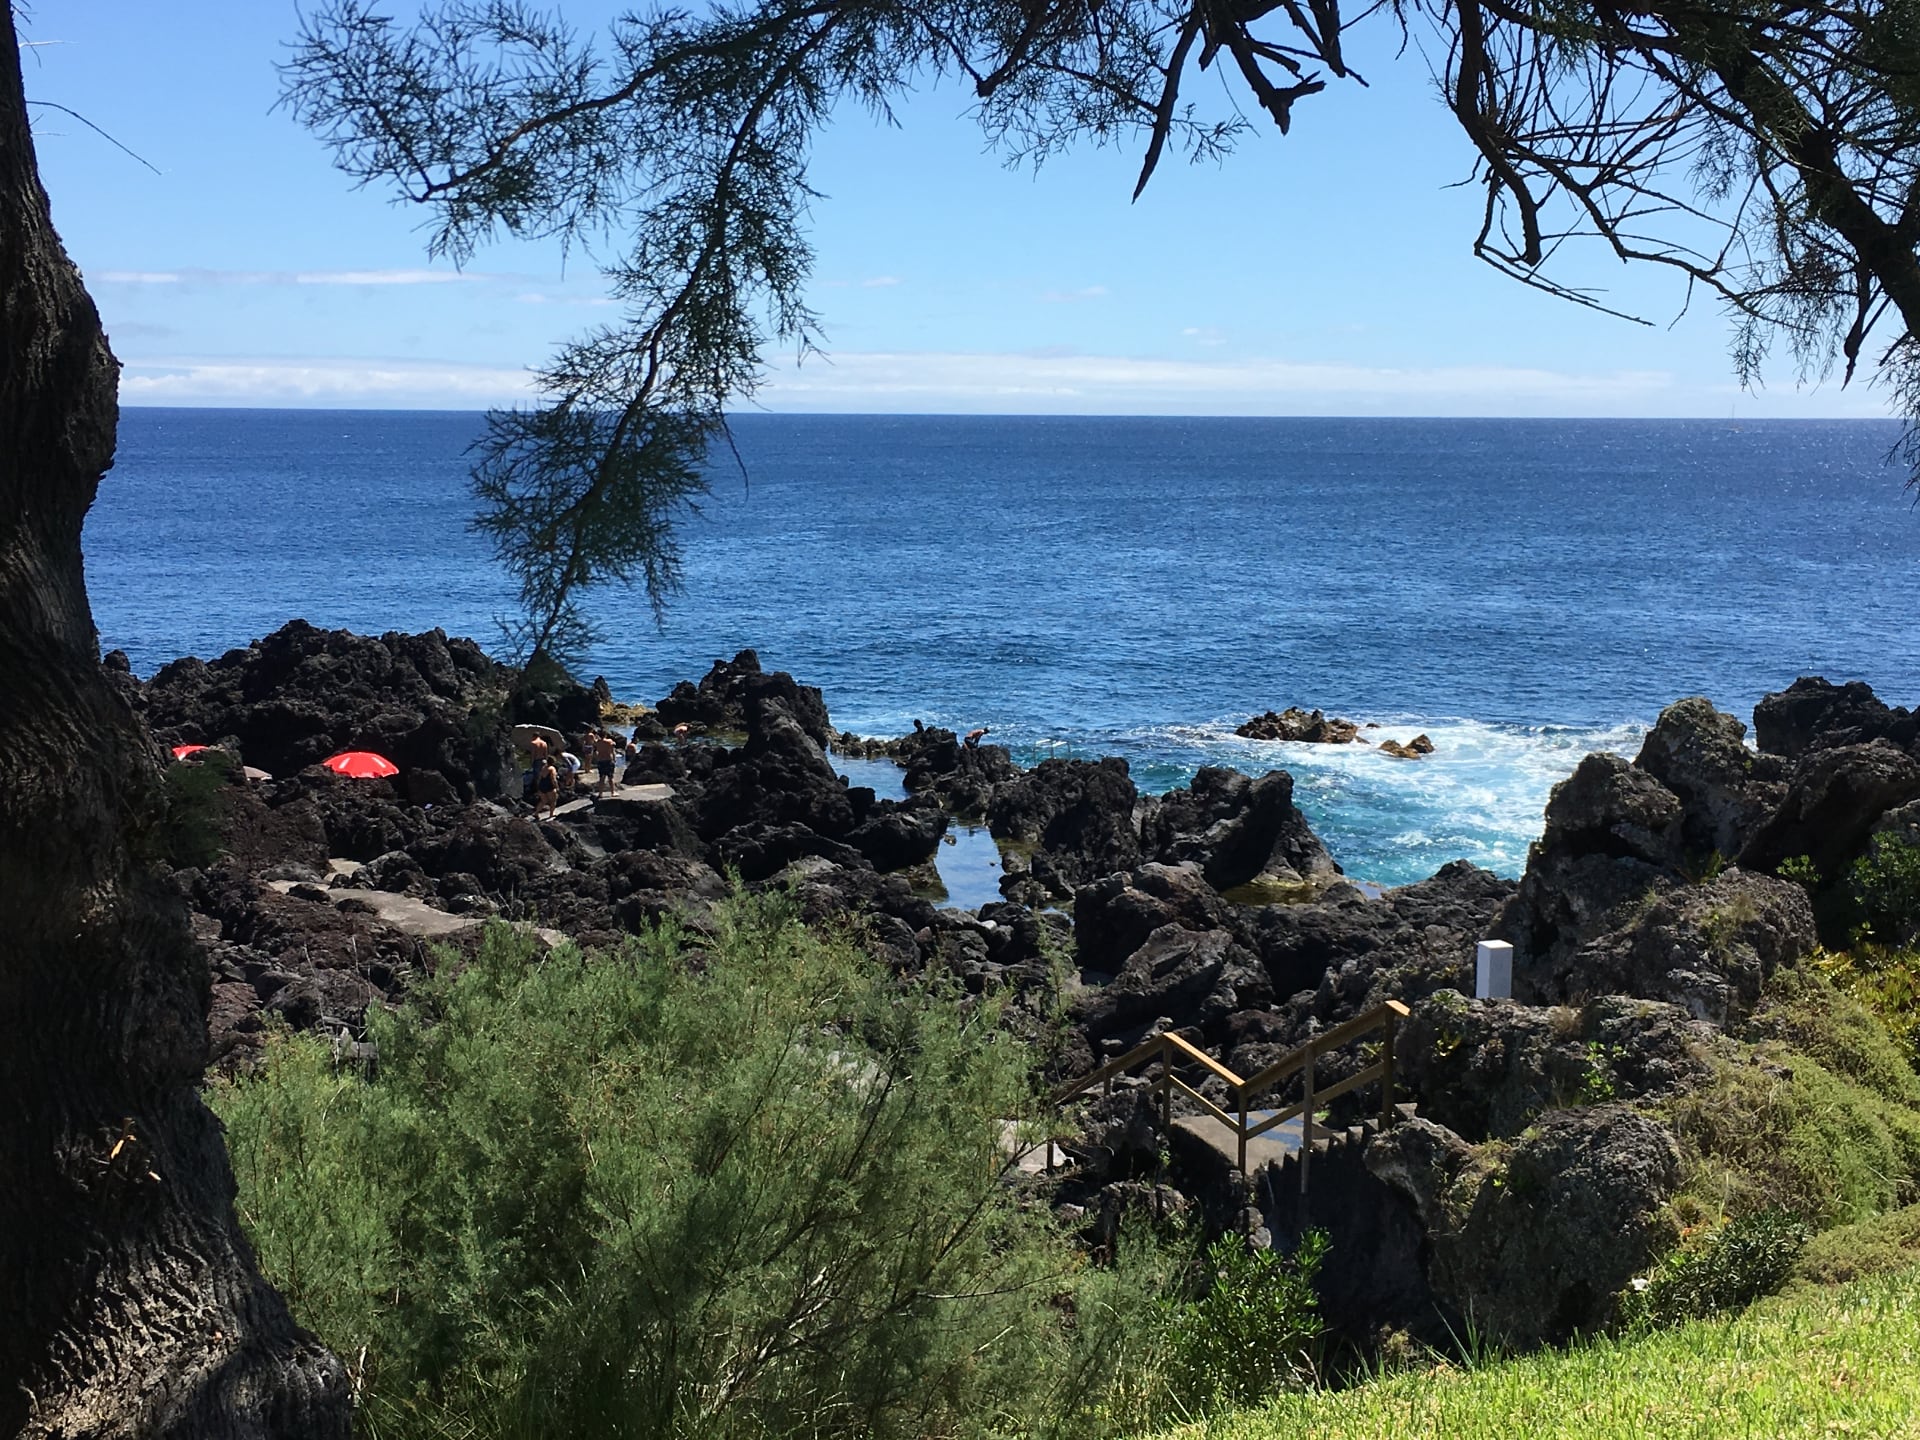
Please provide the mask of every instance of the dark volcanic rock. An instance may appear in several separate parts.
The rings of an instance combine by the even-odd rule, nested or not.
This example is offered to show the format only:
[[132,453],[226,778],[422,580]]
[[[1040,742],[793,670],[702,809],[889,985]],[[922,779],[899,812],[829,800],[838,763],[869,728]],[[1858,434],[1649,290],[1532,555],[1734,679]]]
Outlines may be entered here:
[[870,813],[845,836],[846,842],[860,851],[880,871],[895,871],[926,863],[935,856],[948,825],[948,815],[935,805],[912,803],[902,805],[889,801],[875,801]]
[[982,815],[994,788],[1021,775],[1005,746],[991,744],[961,745],[951,730],[925,726],[888,744],[888,751],[904,767],[903,786],[911,795],[931,797],[958,816]]
[[1756,706],[1754,716],[1756,743],[1763,752],[1792,759],[1816,749],[1865,744],[1882,737],[1904,748],[1910,748],[1920,734],[1920,719],[1905,709],[1889,708],[1866,683],[1857,681],[1837,686],[1819,677],[1802,677],[1782,692],[1768,693]]
[[1650,892],[1678,882],[1686,853],[1682,836],[1684,813],[1679,798],[1649,774],[1616,755],[1596,754],[1585,757],[1570,778],[1555,787],[1548,801],[1544,833],[1530,850],[1526,874],[1493,933],[1513,942],[1516,994],[1526,994],[1524,977],[1536,967],[1549,973],[1584,942],[1617,924],[1624,907],[1642,904]]
[[1359,728],[1354,722],[1325,717],[1319,709],[1308,712],[1294,706],[1282,712],[1268,711],[1237,726],[1234,734],[1243,738],[1320,743],[1350,743],[1357,739]]
[[435,770],[462,796],[497,792],[504,768],[502,731],[492,715],[511,677],[469,640],[449,639],[438,630],[419,635],[392,633],[377,638],[320,629],[295,620],[272,635],[209,663],[188,657],[165,666],[140,691],[140,709],[164,744],[234,742],[245,761],[277,775],[289,775],[343,749],[369,749],[387,756],[403,769]]
[[1672,1225],[1662,1212],[1680,1177],[1680,1150],[1660,1124],[1621,1105],[1551,1112],[1516,1140],[1503,1168],[1441,1126],[1417,1118],[1394,1127],[1367,1145],[1367,1166],[1411,1203],[1429,1235],[1429,1280],[1435,1297],[1458,1315],[1471,1315],[1482,1333],[1497,1342],[1523,1347],[1564,1341],[1611,1320],[1616,1296],[1672,1240]]
[[757,702],[778,701],[808,736],[824,749],[836,738],[820,689],[800,684],[787,672],[763,673],[757,653],[750,649],[739,652],[732,661],[716,660],[707,675],[696,684],[682,680],[656,707],[657,718],[668,727],[686,724],[697,730],[735,734],[749,731],[752,706]]
[[1843,874],[1851,860],[1862,852],[1882,815],[1920,797],[1920,762],[1889,739],[1881,738],[1865,743],[1810,749],[1794,765],[1776,811],[1754,834],[1740,854],[1740,863],[1747,868],[1771,871],[1789,857],[1809,855],[1821,875],[1831,878]]
[[1379,900],[1368,901],[1350,886],[1338,886],[1315,904],[1253,907],[1244,912],[1244,927],[1279,993],[1313,992],[1312,1012],[1320,1021],[1337,1022],[1390,998],[1413,1002],[1440,988],[1471,988],[1474,945],[1489,934],[1515,885],[1464,861],[1455,861],[1425,881],[1392,890]]
[[1617,925],[1575,947],[1560,946],[1515,969],[1515,997],[1537,1003],[1576,1003],[1598,995],[1627,995],[1679,1004],[1695,1017],[1723,1026],[1756,1004],[1763,981],[1777,966],[1795,963],[1812,949],[1816,941],[1812,911],[1802,887],[1776,877],[1732,869],[1705,883],[1657,889],[1616,915]]
[[1684,851],[1702,861],[1715,854],[1728,858],[1738,855],[1757,826],[1766,819],[1783,795],[1785,767],[1775,757],[1751,753],[1744,744],[1745,728],[1736,718],[1718,711],[1703,697],[1690,697],[1666,707],[1645,740],[1634,765],[1657,779],[1682,805],[1681,841]]
[[1610,995],[1579,1008],[1527,1006],[1510,1001],[1470,1000],[1456,991],[1439,991],[1417,1006],[1402,1032],[1397,1052],[1405,1091],[1418,1102],[1421,1115],[1473,1140],[1516,1135],[1548,1110],[1614,1099],[1629,1100],[1671,1093],[1702,1078],[1708,1071],[1703,1055],[1717,1032],[1678,1006]]
[[994,789],[985,814],[993,837],[1035,845],[1033,876],[1054,894],[1063,896],[1095,877],[1136,868],[1142,859],[1135,820],[1138,796],[1124,759],[1112,756],[1096,762],[1054,758]]
[[694,828],[704,840],[714,840],[737,826],[782,827],[798,823],[830,839],[840,839],[853,829],[857,819],[846,781],[834,771],[827,755],[778,696],[756,696],[746,716],[749,737],[746,746],[729,754],[724,764],[718,764],[706,782],[694,810]]
[[1293,778],[1284,771],[1271,771],[1256,779],[1219,767],[1202,767],[1187,786],[1146,802],[1141,828],[1143,850],[1155,860],[1168,864],[1198,863],[1212,887],[1224,891],[1261,877],[1300,887],[1327,882],[1342,872],[1293,801]]
[[1073,910],[1077,959],[1084,970],[1110,975],[1156,931],[1167,925],[1199,931],[1227,929],[1232,923],[1231,908],[1209,884],[1196,865],[1167,866],[1155,862],[1130,873],[1103,876],[1076,891]]
[[1147,1024],[1158,1017],[1179,1017],[1176,1023],[1197,1025],[1204,1030],[1238,1010],[1263,1006],[1272,1000],[1272,987],[1258,961],[1226,931],[1197,932],[1172,924],[1157,930],[1123,963],[1113,981],[1084,993],[1074,1006],[1075,1017],[1095,1039]]

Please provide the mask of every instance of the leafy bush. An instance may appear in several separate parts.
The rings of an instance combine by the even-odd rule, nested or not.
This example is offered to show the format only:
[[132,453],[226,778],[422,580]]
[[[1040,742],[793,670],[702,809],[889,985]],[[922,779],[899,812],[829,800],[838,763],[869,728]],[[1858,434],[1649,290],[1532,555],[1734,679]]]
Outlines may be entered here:
[[1883,832],[1872,837],[1868,851],[1854,861],[1849,873],[1850,890],[1871,936],[1904,944],[1920,932],[1920,847],[1896,835]]
[[1901,1045],[1910,1064],[1920,1055],[1920,953],[1910,948],[1882,946],[1862,938],[1848,951],[1822,953],[1818,958],[1819,966],[1841,992],[1873,1014],[1882,1027]]
[[[241,1211],[264,1268],[301,1318],[350,1363],[368,1434],[504,1436],[901,1436],[1060,1428],[1099,1410],[1107,1381],[1099,1315],[1071,1334],[1076,1261],[1049,1221],[1004,1183],[1003,1118],[1020,1114],[1029,1093],[1026,1053],[998,1030],[990,1007],[898,984],[847,945],[810,934],[776,902],[735,901],[710,939],[663,930],[597,961],[493,929],[473,964],[427,983],[402,1013],[372,1017],[381,1059],[375,1079],[334,1072],[323,1044],[297,1035],[274,1040],[262,1077],[215,1088],[239,1176]],[[1102,1279],[1112,1312],[1134,1325],[1144,1306],[1119,1276]]]
[[1239,1236],[1223,1236],[1205,1251],[1201,1296],[1171,1309],[1169,1373],[1177,1399],[1188,1411],[1206,1413],[1254,1405],[1286,1390],[1304,1388],[1314,1382],[1320,1326],[1314,1282],[1329,1248],[1325,1232],[1309,1231],[1290,1256],[1252,1247]]
[[1822,879],[1818,868],[1809,855],[1802,854],[1786,858],[1777,868],[1777,875],[1799,885],[1810,894],[1819,889]]
[[1771,1209],[1745,1215],[1691,1237],[1667,1256],[1640,1288],[1630,1292],[1625,1311],[1630,1322],[1651,1326],[1665,1326],[1736,1310],[1780,1288],[1792,1274],[1796,1260],[1812,1235],[1808,1226],[1785,1210]]

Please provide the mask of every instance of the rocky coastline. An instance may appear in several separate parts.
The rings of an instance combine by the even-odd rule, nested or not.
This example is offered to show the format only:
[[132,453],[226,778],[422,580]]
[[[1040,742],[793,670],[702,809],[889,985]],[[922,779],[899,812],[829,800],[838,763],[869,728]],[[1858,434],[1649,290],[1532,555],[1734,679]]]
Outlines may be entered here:
[[[1593,754],[1558,788],[1519,882],[1459,862],[1372,899],[1348,880],[1294,803],[1291,777],[1208,768],[1166,795],[1142,795],[1122,759],[1051,759],[1023,770],[1005,748],[930,727],[880,742],[836,733],[822,693],[744,652],[621,722],[636,742],[615,793],[538,821],[521,796],[512,726],[548,724],[570,737],[616,713],[605,685],[520,677],[465,639],[318,630],[300,621],[216,660],[180,659],[141,683],[118,654],[103,663],[160,748],[207,744],[279,778],[249,783],[236,764],[193,767],[216,777],[179,802],[192,824],[162,852],[207,958],[210,1057],[228,1070],[250,1065],[274,1022],[328,1033],[343,1063],[370,1063],[366,1011],[402,998],[413,975],[473,946],[490,918],[532,924],[551,941],[602,947],[665,915],[698,930],[733,883],[788,889],[809,920],[857,926],[869,949],[902,974],[949,974],[964,993],[1006,996],[1008,1023],[1040,1050],[1048,1083],[1067,1083],[1154,1033],[1174,1031],[1243,1076],[1389,999],[1412,1008],[1398,1044],[1404,1121],[1376,1133],[1340,1128],[1376,1101],[1357,1090],[1328,1116],[1335,1132],[1304,1195],[1258,1169],[1249,1179],[1124,1084],[1078,1115],[1060,1175],[1030,1181],[1098,1244],[1130,1207],[1183,1211],[1270,1244],[1325,1227],[1338,1257],[1323,1279],[1328,1318],[1351,1335],[1440,1335],[1466,1318],[1509,1344],[1552,1342],[1605,1322],[1620,1292],[1673,1242],[1683,1149],[1662,1108],[1742,1057],[1769,977],[1835,942],[1837,886],[1877,832],[1920,837],[1920,721],[1857,685],[1806,678],[1760,702],[1753,730],[1695,697],[1667,707],[1634,760]],[[985,824],[1008,859],[1001,900],[970,911],[941,907],[926,893],[931,859],[956,822]],[[901,765],[907,799],[889,800],[834,773],[830,746]],[[1512,942],[1514,998],[1473,1000],[1475,942]],[[401,766],[393,780],[343,780],[316,763],[345,748],[377,749]],[[1329,1055],[1323,1088],[1364,1067],[1358,1053]]]

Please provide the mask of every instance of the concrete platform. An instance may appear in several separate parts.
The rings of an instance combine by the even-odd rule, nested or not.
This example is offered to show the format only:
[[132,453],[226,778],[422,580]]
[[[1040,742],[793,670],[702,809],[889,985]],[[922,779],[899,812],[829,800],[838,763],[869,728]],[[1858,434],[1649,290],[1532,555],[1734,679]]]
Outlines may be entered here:
[[602,796],[583,794],[556,807],[553,818],[562,819],[572,816],[579,816],[597,810],[609,814],[618,814],[621,808],[631,806],[649,806],[670,800],[675,792],[671,785],[660,783],[617,787],[613,794]]
[[[481,928],[490,917],[458,915],[439,909],[411,896],[369,889],[334,888],[326,890],[327,898],[337,907],[349,900],[365,906],[379,922],[403,933],[424,940],[442,939]],[[567,937],[560,931],[534,926],[535,933],[551,947],[566,941]],[[264,882],[279,893],[288,894],[303,882],[279,880]]]
[[[1301,1149],[1304,1137],[1303,1117],[1296,1117],[1247,1142],[1247,1167],[1250,1173],[1265,1165],[1280,1163]],[[1231,1166],[1238,1161],[1238,1141],[1235,1131],[1210,1114],[1175,1118],[1172,1126],[1201,1141],[1216,1152]],[[1341,1133],[1316,1124],[1312,1132],[1315,1139],[1332,1139]],[[1278,1112],[1270,1109],[1248,1111],[1249,1123],[1257,1123]]]
[[1045,1174],[1051,1168],[1062,1168],[1068,1163],[1066,1154],[1059,1146],[1049,1142],[1034,1144],[1023,1144],[1019,1135],[1019,1124],[1005,1119],[1000,1122],[1001,1132],[1000,1142],[1002,1150],[1012,1158],[1017,1171],[1029,1175]]

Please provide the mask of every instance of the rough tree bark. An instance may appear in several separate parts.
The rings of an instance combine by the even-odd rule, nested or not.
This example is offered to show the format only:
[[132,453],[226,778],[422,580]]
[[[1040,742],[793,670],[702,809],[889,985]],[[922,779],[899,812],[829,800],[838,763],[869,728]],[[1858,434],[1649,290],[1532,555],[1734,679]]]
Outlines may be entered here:
[[139,856],[160,796],[152,742],[102,674],[81,567],[81,524],[115,448],[117,369],[94,308],[54,232],[27,125],[11,0],[0,0],[0,926],[0,1403],[0,1434],[35,1436],[346,1436],[348,1394],[340,1363],[294,1324],[279,1296],[262,1280],[233,1216],[233,1180],[220,1129],[196,1094],[205,1061],[206,967],[186,928],[184,912]]

